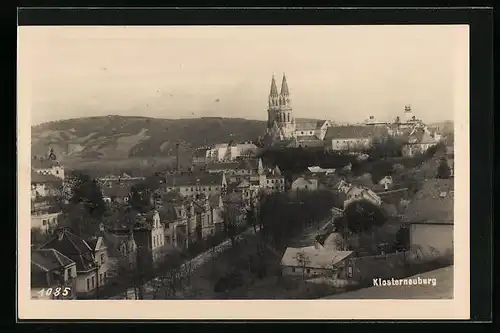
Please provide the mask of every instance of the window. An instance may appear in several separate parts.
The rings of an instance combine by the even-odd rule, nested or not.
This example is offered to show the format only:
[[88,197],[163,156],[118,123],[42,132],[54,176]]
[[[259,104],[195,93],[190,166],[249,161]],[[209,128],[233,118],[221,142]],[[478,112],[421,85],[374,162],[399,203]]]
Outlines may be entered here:
[[59,170],[56,170],[56,174],[58,175],[59,174]]
[[47,220],[43,219],[45,220],[42,220],[42,224],[43,226],[47,225]]
[[104,264],[105,260],[105,255],[103,252],[100,257],[101,261],[100,259],[101,264]]
[[90,280],[91,279],[87,278],[87,290],[90,290]]
[[91,281],[92,289],[95,287],[95,276],[92,276],[91,280],[92,282]]
[[306,269],[306,273],[309,274],[310,274],[310,269]]
[[349,266],[348,269],[348,277],[352,277],[353,275],[353,270],[352,266]]
[[171,237],[167,236],[165,238],[167,244],[170,244],[170,238]]
[[106,282],[107,278],[107,272],[104,272],[104,284]]
[[103,280],[103,273],[100,273],[99,280],[99,284],[101,284],[102,285],[104,281]]
[[295,267],[292,267],[292,272],[295,272],[296,271]]
[[155,240],[156,242],[156,237],[154,236],[152,240],[153,245],[153,249],[156,245]]

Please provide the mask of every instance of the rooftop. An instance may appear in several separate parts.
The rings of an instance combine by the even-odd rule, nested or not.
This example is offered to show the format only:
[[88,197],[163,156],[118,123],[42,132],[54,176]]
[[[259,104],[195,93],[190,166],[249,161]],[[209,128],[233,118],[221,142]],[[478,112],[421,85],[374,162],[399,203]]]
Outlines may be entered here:
[[329,127],[325,136],[324,140],[341,139],[368,138],[387,135],[388,131],[386,127],[375,126],[355,125],[351,125],[347,126],[341,126]]
[[415,275],[409,278],[418,278],[425,279],[427,278],[436,279],[436,287],[431,284],[426,284],[406,286],[376,287],[363,288],[358,290],[334,295],[323,298],[326,299],[448,299],[453,298],[454,284],[454,275],[453,266],[450,266]]
[[54,237],[39,248],[44,249],[55,249],[76,263],[77,271],[87,271],[95,267],[95,265],[91,247],[81,238],[71,232],[66,228],[62,228],[57,230]]
[[336,264],[340,262],[346,258],[354,252],[350,251],[333,251],[330,249],[325,249],[323,246],[319,245],[319,247],[312,246],[299,248],[287,248],[282,258],[281,263],[284,266],[301,266],[297,258],[298,255],[302,254],[306,257],[308,262],[305,266],[311,268],[326,268],[331,267]]
[[405,220],[409,222],[432,223],[445,223],[454,224],[454,179],[426,179],[423,183],[422,188],[418,191],[410,202],[404,214]]
[[34,184],[50,183],[55,184],[62,184],[62,179],[56,177],[50,174],[46,175],[41,174],[32,169],[31,172],[31,183]]
[[31,252],[31,261],[33,265],[37,266],[39,270],[46,271],[51,271],[57,269],[63,268],[70,265],[75,264],[74,261],[55,249],[50,248],[48,249],[39,249]]
[[326,121],[327,120],[316,120],[302,119],[298,118],[300,119],[296,119],[296,130],[300,131],[301,130],[314,130],[319,129],[323,126]]
[[191,173],[176,175],[168,175],[166,178],[166,187],[187,186],[195,186],[199,185],[204,186],[222,185],[223,174],[219,173],[215,174],[203,173]]
[[31,159],[31,167],[35,169],[50,169],[55,166],[60,166],[60,165],[58,161],[43,157],[35,157]]

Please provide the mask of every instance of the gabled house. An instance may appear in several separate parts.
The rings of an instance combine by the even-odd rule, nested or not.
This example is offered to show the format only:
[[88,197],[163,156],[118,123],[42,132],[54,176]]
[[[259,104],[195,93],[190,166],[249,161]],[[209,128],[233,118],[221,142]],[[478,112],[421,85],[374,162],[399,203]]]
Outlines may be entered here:
[[224,205],[223,200],[221,195],[212,195],[208,197],[212,214],[212,219],[214,227],[214,231],[215,233],[223,231],[223,215]]
[[322,276],[327,276],[338,279],[346,279],[348,267],[346,259],[352,257],[353,251],[335,251],[331,249],[326,249],[317,243],[313,246],[298,248],[287,248],[281,260],[282,274],[285,276],[301,276],[305,278],[310,278]]
[[402,152],[404,156],[413,156],[419,153],[424,153],[431,147],[439,143],[440,137],[433,136],[433,135],[424,129],[419,129],[412,130],[407,138],[407,143],[403,147]]
[[[77,271],[75,262],[55,249],[39,249],[31,252],[31,299],[74,299],[75,297]],[[46,292],[50,287],[52,292],[49,294]]]
[[99,274],[106,272],[100,269],[100,265],[96,259],[94,253],[94,249],[83,239],[74,234],[67,228],[61,228],[56,231],[54,237],[39,248],[44,249],[54,249],[61,253],[70,259],[75,262],[77,275],[76,278],[76,285],[75,290],[77,295],[89,295],[94,294],[99,287]]
[[282,174],[278,166],[273,167],[275,168],[269,168],[265,170],[265,177],[262,177],[261,182],[261,187],[269,192],[285,192],[285,178]]
[[325,149],[329,151],[362,151],[368,149],[372,146],[373,139],[388,135],[388,129],[384,126],[360,125],[349,125],[347,126],[341,126],[329,127],[324,138],[325,144]]
[[87,239],[87,243],[91,249],[94,257],[94,260],[98,269],[97,275],[98,279],[98,285],[102,286],[106,284],[108,280],[109,262],[108,248],[102,236],[97,236],[92,238],[88,240]]
[[51,174],[44,174],[38,173],[31,169],[31,199],[43,197],[52,197],[57,196],[61,194],[61,189],[63,180]]
[[184,173],[186,174],[170,175],[166,176],[165,185],[166,191],[177,191],[181,196],[188,197],[194,197],[199,194],[204,194],[208,195],[213,194],[223,194],[227,186],[226,177],[224,173],[216,173],[212,174],[208,173]]
[[409,230],[409,246],[411,250],[420,251],[424,253],[432,253],[445,256],[453,254],[454,239],[453,235],[454,229],[454,183],[453,179],[426,179],[421,188],[409,203],[403,216]]
[[57,158],[53,151],[54,150],[49,150],[49,153],[47,157],[43,157],[33,156],[31,163],[31,168],[37,173],[43,175],[51,175],[63,180],[65,179],[64,167],[57,161]]
[[164,235],[165,237],[165,245],[177,248],[184,249],[188,247],[189,225],[187,210],[183,203],[168,203],[159,210],[160,217],[165,229]]
[[376,193],[369,189],[360,185],[353,185],[346,182],[342,180],[338,186],[338,191],[345,193],[344,209],[351,203],[355,201],[362,200],[366,200],[379,207],[382,203],[381,199]]
[[291,187],[290,189],[291,193],[296,193],[299,191],[313,191],[318,189],[318,179],[314,177],[301,176],[296,179],[292,182]]
[[211,207],[210,202],[206,196],[200,196],[197,200],[193,200],[194,211],[196,218],[196,240],[206,239],[209,236],[213,235],[215,231],[215,227],[213,221],[213,216]]
[[107,274],[107,278],[110,279],[120,275],[121,271],[132,269],[135,267],[137,256],[137,247],[132,230],[126,228],[123,230],[115,230],[113,232],[103,229],[100,235],[101,235],[107,247],[107,256],[108,254],[107,263],[108,269]]

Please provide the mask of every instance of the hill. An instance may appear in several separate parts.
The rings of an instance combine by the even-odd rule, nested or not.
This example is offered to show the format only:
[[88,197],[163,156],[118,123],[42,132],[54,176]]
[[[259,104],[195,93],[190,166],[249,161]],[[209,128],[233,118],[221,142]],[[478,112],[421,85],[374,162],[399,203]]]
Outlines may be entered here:
[[49,147],[53,148],[63,162],[106,160],[110,161],[128,159],[169,158],[175,156],[175,145],[179,142],[182,155],[190,154],[195,148],[205,145],[226,142],[231,140],[240,141],[254,140],[265,132],[266,122],[262,121],[233,118],[162,119],[142,117],[104,116],[73,119],[45,123],[32,127],[32,155],[36,156],[45,155]]

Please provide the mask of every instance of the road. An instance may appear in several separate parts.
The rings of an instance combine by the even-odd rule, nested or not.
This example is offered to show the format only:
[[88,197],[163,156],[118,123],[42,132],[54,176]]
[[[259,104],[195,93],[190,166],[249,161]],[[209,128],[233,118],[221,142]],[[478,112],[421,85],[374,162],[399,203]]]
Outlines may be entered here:
[[[191,265],[190,270],[191,273],[211,259],[214,252],[216,253],[220,253],[228,249],[231,245],[231,239],[228,239],[218,245],[214,249],[210,249],[202,253],[188,261],[180,266],[180,271],[185,272],[186,265]],[[154,287],[155,282],[160,281],[163,277],[157,277],[143,284],[144,295],[144,299],[153,299]],[[125,297],[124,293],[115,296],[108,299],[114,300],[118,300],[129,299],[135,300],[136,298],[135,292],[133,288],[127,289],[127,296]],[[252,226],[246,230],[235,237],[237,240],[241,239],[246,236],[250,235],[255,234],[254,228]],[[260,232],[260,226],[257,226],[255,231]]]

